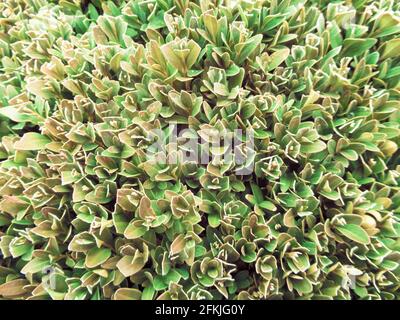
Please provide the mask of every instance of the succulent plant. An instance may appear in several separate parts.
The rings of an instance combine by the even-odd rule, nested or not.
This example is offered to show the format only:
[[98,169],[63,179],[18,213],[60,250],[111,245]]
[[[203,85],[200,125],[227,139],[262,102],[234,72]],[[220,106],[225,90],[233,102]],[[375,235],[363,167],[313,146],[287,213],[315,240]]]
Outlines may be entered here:
[[88,1],[13,0],[0,2],[0,299],[91,300],[287,299],[329,299],[400,300],[400,2],[389,0],[330,1],[326,0],[190,1],[126,0]]

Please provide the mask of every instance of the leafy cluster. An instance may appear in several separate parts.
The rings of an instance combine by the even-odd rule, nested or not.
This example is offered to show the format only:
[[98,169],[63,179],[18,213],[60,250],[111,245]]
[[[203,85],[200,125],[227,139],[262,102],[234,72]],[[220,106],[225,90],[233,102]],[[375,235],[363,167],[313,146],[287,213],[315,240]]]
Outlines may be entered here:
[[[319,0],[116,0],[112,1],[46,0],[8,0],[0,2],[0,299],[400,299],[400,2],[391,0],[363,0],[341,1]],[[244,146],[241,150],[255,164],[252,175],[235,175],[238,163],[180,161],[185,139],[177,141],[176,164],[158,161],[158,152],[149,158],[148,150],[156,138],[150,133],[157,128],[168,136],[171,122],[194,130],[207,140],[208,129],[229,133],[236,129],[250,130],[255,135],[253,155]]]

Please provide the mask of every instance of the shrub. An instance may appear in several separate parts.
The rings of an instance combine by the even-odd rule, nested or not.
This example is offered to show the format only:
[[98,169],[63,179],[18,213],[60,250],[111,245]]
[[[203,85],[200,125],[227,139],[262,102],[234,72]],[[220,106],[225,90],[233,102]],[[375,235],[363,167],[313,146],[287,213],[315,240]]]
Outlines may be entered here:
[[195,0],[140,0],[88,1],[12,0],[0,3],[0,298],[14,299],[399,299],[400,278],[400,149],[400,3],[393,1],[263,0],[251,1]]

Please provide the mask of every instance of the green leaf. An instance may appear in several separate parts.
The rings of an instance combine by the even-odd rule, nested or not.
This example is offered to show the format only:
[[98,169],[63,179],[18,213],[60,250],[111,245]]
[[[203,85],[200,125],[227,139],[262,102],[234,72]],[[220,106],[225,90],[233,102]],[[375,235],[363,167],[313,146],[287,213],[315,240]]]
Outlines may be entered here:
[[330,35],[331,45],[333,49],[338,47],[342,45],[343,41],[343,40],[340,29],[335,21],[332,21],[331,27],[330,30]]
[[116,17],[103,15],[97,19],[97,23],[100,27],[102,31],[106,34],[110,41],[115,43],[122,44],[123,44],[123,36],[126,32],[128,25],[122,18],[121,16]]
[[263,38],[263,34],[259,34],[255,36],[254,36],[249,39],[244,43],[237,44],[234,49],[239,52],[238,56],[236,60],[237,64],[240,65],[244,62],[247,57],[252,53],[261,42]]
[[284,48],[273,53],[270,57],[270,61],[268,65],[268,71],[274,70],[276,68],[284,62],[289,55],[290,53],[290,49],[288,48]]
[[184,62],[180,57],[175,54],[175,50],[172,45],[173,44],[169,43],[162,46],[161,45],[161,50],[164,56],[169,63],[175,68],[179,70],[183,70],[185,66],[184,67]]
[[165,277],[164,275],[164,281],[167,285],[171,282],[178,283],[181,278],[181,276],[179,272],[175,270],[171,270]]
[[213,214],[212,214],[208,216],[208,223],[209,223],[211,227],[216,228],[221,224],[220,218],[219,215]]
[[86,256],[85,263],[86,267],[91,268],[97,267],[103,263],[108,260],[108,259],[111,255],[111,249],[105,248],[100,248],[94,247],[88,251]]
[[380,50],[378,50],[382,52],[381,55],[380,59],[381,61],[390,58],[398,57],[400,50],[400,38],[394,38],[384,43],[384,44]]
[[262,202],[264,198],[261,188],[256,184],[252,183],[250,184],[252,192],[254,196],[255,202],[258,204]]
[[99,15],[95,7],[91,2],[88,6],[88,11],[90,19],[95,20],[99,17]]
[[16,280],[9,281],[0,285],[0,296],[9,297],[17,296],[25,294],[27,292],[24,288],[24,286],[28,285],[30,283],[25,279],[14,279]]
[[281,203],[282,203],[287,207],[292,208],[296,207],[296,203],[298,199],[295,195],[288,193],[282,193],[278,195],[278,198]]
[[152,286],[147,286],[149,287],[144,288],[141,299],[144,300],[152,300],[154,297],[156,291],[155,290]]
[[346,158],[351,161],[356,161],[358,158],[358,154],[355,150],[351,149],[346,149],[344,150],[343,150],[339,153],[342,155]]
[[263,201],[257,204],[259,205],[259,206],[264,209],[271,211],[276,211],[277,209],[275,205],[270,201]]
[[31,151],[40,150],[45,149],[46,145],[51,142],[51,139],[44,135],[38,133],[32,132],[28,132],[30,133],[25,133],[23,137],[13,145],[16,150]]
[[[400,76],[400,66],[392,68],[388,71],[385,77],[385,79],[388,79],[393,77]],[[1,112],[1,108],[0,110]]]
[[348,57],[355,57],[361,55],[371,48],[376,44],[377,40],[377,39],[370,38],[364,39],[348,38],[344,40],[343,44],[343,48],[342,55]]
[[388,36],[394,34],[400,33],[400,25],[396,25],[398,26],[394,26],[387,28],[381,29],[383,30],[375,34],[375,37],[379,38],[382,37]]
[[399,263],[395,261],[389,260],[385,260],[380,264],[380,268],[381,267],[387,270],[393,271],[397,269],[399,265]]
[[298,293],[303,294],[311,293],[313,288],[311,282],[307,279],[291,279],[294,287]]
[[158,291],[166,289],[168,286],[164,281],[163,277],[162,277],[159,275],[158,275],[154,277],[153,281],[153,285],[154,289]]
[[142,295],[142,294],[140,291],[140,290],[132,288],[120,288],[115,292],[114,296],[114,300],[140,300]]
[[141,270],[145,264],[145,262],[142,257],[123,256],[118,262],[116,266],[122,274],[126,277],[133,275]]
[[366,231],[361,227],[357,225],[353,224],[347,224],[343,226],[337,226],[336,229],[343,235],[353,241],[363,244],[369,244],[370,240],[368,235]]
[[217,37],[218,27],[218,23],[216,17],[210,14],[204,14],[203,17],[204,26],[211,37],[210,40],[213,42],[215,42]]
[[326,145],[323,141],[317,140],[318,141],[307,143],[305,143],[301,144],[300,149],[301,152],[305,154],[311,154],[320,152],[326,149]]
[[34,274],[35,273],[41,272],[47,267],[50,265],[50,262],[48,258],[47,257],[43,258],[38,257],[33,259],[26,264],[21,271],[21,273],[25,274],[30,273]]
[[190,52],[186,60],[186,65],[189,70],[195,62],[196,62],[201,50],[201,48],[197,43],[192,40],[191,39],[188,43],[188,46],[190,50]]
[[20,113],[20,111],[16,108],[12,106],[6,106],[8,107],[4,107],[0,108],[0,115],[2,115],[7,118],[15,122],[23,122],[21,123],[30,122],[36,124],[41,120],[37,117],[33,115],[26,114]]
[[141,224],[141,221],[134,221],[133,223],[131,222],[126,228],[124,232],[124,236],[128,239],[135,239],[139,238],[144,235],[147,231],[147,228]]

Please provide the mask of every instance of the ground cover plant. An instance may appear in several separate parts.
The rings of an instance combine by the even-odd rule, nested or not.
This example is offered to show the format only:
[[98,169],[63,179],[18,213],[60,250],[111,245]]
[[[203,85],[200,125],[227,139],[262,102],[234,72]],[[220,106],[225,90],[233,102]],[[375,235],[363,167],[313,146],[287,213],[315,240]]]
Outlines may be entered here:
[[[195,0],[116,0],[112,1],[46,0],[3,0],[0,9],[0,299],[382,299],[400,299],[400,60],[400,2],[393,0],[359,0],[339,1],[317,0]],[[185,157],[189,155],[209,155],[208,161]],[[194,148],[188,147],[187,140],[201,138]],[[221,142],[237,140],[232,148]],[[225,155],[240,155],[241,161]],[[176,132],[186,132],[171,140]]]

